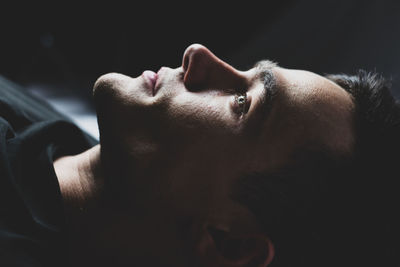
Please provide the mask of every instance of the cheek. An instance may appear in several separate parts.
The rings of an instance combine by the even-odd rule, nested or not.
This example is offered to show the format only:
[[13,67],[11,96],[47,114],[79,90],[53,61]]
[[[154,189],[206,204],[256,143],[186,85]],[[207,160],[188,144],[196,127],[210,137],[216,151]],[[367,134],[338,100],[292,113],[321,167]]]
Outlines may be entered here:
[[223,134],[231,133],[233,128],[235,126],[233,118],[230,112],[229,98],[226,96],[215,97],[211,95],[204,96],[200,95],[199,96],[192,94],[183,94],[173,98],[168,108],[166,115],[168,120],[175,126],[182,130],[201,132],[203,134]]

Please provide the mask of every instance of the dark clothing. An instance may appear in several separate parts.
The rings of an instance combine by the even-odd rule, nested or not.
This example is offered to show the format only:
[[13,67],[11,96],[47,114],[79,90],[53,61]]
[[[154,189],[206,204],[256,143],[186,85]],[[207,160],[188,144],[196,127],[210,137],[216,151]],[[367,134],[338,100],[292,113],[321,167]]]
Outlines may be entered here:
[[62,266],[66,264],[66,228],[62,200],[58,181],[53,166],[53,160],[61,155],[77,154],[95,145],[97,141],[77,127],[66,117],[56,111],[49,105],[43,101],[30,95],[22,88],[0,77],[0,266]]

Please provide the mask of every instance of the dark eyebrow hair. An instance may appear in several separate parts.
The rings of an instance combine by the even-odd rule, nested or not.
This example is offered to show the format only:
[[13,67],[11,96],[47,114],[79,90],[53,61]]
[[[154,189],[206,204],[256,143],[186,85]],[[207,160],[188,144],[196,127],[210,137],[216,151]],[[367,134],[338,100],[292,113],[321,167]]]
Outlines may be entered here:
[[260,69],[271,69],[275,67],[278,67],[278,63],[271,60],[264,59],[264,60],[257,61],[253,66],[253,68]]
[[277,92],[276,79],[272,69],[279,66],[277,63],[270,60],[262,60],[255,63],[253,67],[256,69],[256,74],[257,78],[263,83],[264,87],[264,93],[261,100],[263,108],[262,112],[266,115],[268,114],[272,106],[272,104]]

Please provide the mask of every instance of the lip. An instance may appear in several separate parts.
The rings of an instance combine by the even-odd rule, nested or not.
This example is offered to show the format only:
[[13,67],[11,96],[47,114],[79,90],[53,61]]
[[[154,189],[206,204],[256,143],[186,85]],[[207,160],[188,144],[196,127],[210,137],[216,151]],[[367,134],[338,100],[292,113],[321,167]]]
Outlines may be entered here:
[[158,74],[154,72],[149,70],[145,70],[142,74],[142,75],[146,81],[149,86],[151,90],[152,95],[154,96],[156,92],[155,91],[155,86],[158,78]]
[[164,67],[161,67],[158,71],[156,75],[157,75],[157,79],[155,85],[153,89],[153,95],[156,95],[160,88],[159,84],[159,80],[162,70],[163,72]]

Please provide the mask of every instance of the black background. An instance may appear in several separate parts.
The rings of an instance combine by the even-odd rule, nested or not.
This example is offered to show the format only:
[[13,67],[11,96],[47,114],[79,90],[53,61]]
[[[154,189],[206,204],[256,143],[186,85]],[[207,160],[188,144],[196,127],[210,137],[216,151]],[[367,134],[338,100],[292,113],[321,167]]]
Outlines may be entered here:
[[360,68],[377,71],[393,79],[395,96],[400,96],[399,82],[400,38],[400,2],[395,0],[367,1],[356,0],[324,1],[282,0],[278,1],[205,2],[201,1],[180,3],[132,2],[124,5],[113,2],[73,5],[59,2],[48,5],[38,6],[36,2],[29,5],[18,3],[13,8],[3,7],[1,19],[0,74],[24,86],[36,85],[49,86],[54,90],[67,90],[90,101],[92,86],[97,77],[108,72],[119,72],[136,77],[146,69],[157,71],[161,66],[176,67],[180,65],[184,49],[192,43],[200,43],[206,46],[218,56],[239,69],[245,70],[261,59],[267,58],[276,61],[283,67],[311,70],[320,74],[329,73],[353,73]]

